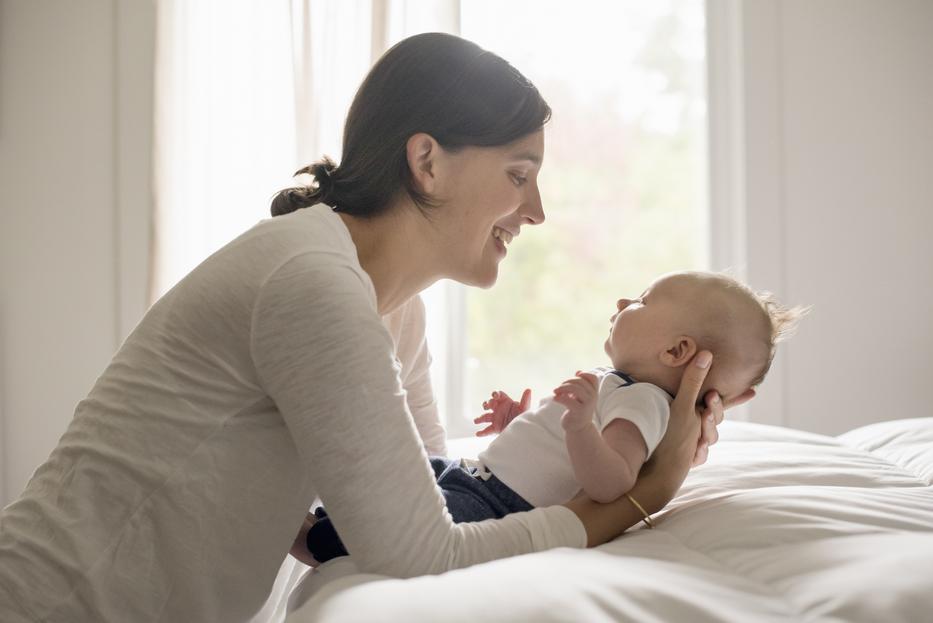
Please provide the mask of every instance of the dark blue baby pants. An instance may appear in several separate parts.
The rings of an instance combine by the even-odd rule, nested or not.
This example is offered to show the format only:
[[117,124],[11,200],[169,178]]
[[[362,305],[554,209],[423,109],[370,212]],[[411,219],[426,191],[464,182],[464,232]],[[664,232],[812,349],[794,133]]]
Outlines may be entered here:
[[[459,459],[451,459],[444,457],[431,457],[430,463],[434,471],[437,482],[446,501],[447,508],[455,522],[473,522],[502,517],[510,513],[528,511],[534,507],[493,475],[484,480],[476,472],[475,468],[464,467]],[[321,562],[348,554],[324,508],[319,507],[313,512],[319,519],[307,533],[307,547],[317,561]]]

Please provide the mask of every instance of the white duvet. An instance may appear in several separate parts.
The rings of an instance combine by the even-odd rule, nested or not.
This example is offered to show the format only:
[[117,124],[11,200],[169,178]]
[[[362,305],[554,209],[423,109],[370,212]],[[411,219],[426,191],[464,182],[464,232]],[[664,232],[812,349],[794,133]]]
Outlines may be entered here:
[[725,423],[707,464],[694,470],[673,502],[656,517],[657,529],[634,529],[609,544],[590,550],[561,549],[496,561],[440,575],[401,580],[347,572],[339,559],[308,575],[294,593],[288,621],[359,622],[398,621],[478,622],[501,621],[685,621],[863,621],[868,622],[933,621],[933,417],[880,423],[832,437],[749,423]]

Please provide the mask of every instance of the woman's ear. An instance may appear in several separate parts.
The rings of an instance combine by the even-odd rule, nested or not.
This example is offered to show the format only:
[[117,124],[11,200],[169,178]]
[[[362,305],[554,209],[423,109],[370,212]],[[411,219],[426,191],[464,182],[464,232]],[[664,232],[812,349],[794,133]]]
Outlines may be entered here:
[[417,188],[423,193],[429,196],[435,194],[437,182],[437,160],[440,153],[440,145],[433,137],[425,133],[418,133],[411,136],[406,143],[407,160],[410,172]]
[[659,358],[662,364],[671,367],[681,367],[690,361],[697,352],[697,346],[695,341],[691,336],[682,335],[675,338],[671,345],[666,349],[660,353]]

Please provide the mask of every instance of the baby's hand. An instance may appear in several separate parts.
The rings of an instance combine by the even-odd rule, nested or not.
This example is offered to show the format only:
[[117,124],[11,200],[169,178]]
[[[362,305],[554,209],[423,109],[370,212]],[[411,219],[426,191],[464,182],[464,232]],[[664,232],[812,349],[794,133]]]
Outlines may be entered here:
[[483,402],[482,406],[489,411],[474,420],[475,424],[489,423],[487,427],[477,432],[476,436],[484,436],[502,432],[515,417],[528,410],[531,399],[531,389],[525,389],[519,402],[513,400],[504,392],[494,391],[490,399]]
[[567,380],[554,390],[554,400],[567,408],[562,416],[561,423],[565,431],[574,432],[583,430],[587,425],[591,424],[596,404],[598,381],[594,374],[577,371],[576,376]]

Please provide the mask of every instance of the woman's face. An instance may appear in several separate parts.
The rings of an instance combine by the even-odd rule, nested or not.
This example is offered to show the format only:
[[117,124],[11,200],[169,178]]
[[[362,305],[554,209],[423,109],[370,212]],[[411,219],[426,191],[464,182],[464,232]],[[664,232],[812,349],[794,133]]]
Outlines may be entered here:
[[445,175],[436,195],[441,201],[435,223],[441,232],[444,246],[441,250],[446,268],[446,276],[462,283],[486,288],[494,284],[498,275],[498,265],[507,255],[508,247],[519,234],[522,226],[542,223],[545,218],[536,179],[544,156],[543,130],[539,130],[507,145],[495,147],[468,147],[456,152],[445,152],[440,164]]

